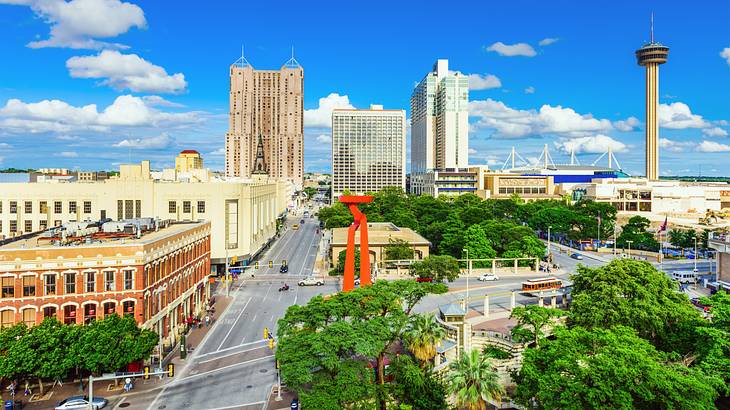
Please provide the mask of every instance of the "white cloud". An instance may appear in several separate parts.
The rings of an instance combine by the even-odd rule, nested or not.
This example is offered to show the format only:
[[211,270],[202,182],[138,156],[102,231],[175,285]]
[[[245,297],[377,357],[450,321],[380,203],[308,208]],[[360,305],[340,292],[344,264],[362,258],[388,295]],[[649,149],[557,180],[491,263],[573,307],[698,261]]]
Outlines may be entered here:
[[317,142],[324,144],[328,144],[332,142],[331,136],[328,134],[321,134],[316,138]]
[[50,38],[29,43],[28,47],[34,48],[55,47],[64,47],[78,49],[96,49],[106,47],[125,48],[119,44],[112,44],[96,40],[100,38],[112,38],[124,33],[133,27],[146,28],[146,22],[143,10],[135,4],[114,0],[73,0],[69,1],[61,0],[0,0],[0,3],[30,6],[34,13],[50,25]]
[[658,112],[659,120],[659,125],[664,128],[675,129],[698,128],[703,128],[710,125],[699,115],[692,113],[688,105],[681,102],[674,102],[670,104],[660,104]]
[[131,126],[135,127],[150,126],[170,126],[192,124],[202,122],[201,112],[191,112],[173,113],[161,111],[150,107],[142,98],[129,95],[123,95],[116,98],[114,102],[102,111],[98,112],[96,104],[91,104],[79,107],[73,106],[61,100],[45,100],[34,103],[26,103],[17,99],[11,99],[7,101],[5,106],[0,108],[0,127],[8,131],[25,133],[56,132],[64,133],[81,130],[86,130],[106,132],[115,126]]
[[527,94],[534,94],[535,92],[535,88],[532,86],[528,86],[528,87],[524,89],[524,93]]
[[7,143],[0,143],[0,149],[8,149],[12,148],[12,145],[11,145]]
[[55,137],[56,139],[64,141],[75,141],[80,140],[80,137],[72,135],[67,135],[63,134]]
[[501,42],[496,42],[485,49],[488,51],[492,51],[497,53],[502,56],[509,56],[507,57],[518,56],[533,57],[537,54],[533,47],[526,43],[517,43],[512,45],[508,45]]
[[585,153],[590,154],[598,154],[606,152],[610,147],[613,152],[624,152],[628,149],[627,145],[608,136],[600,134],[599,135],[567,139],[562,139],[554,143],[555,147],[561,151],[567,153],[574,152],[577,154]]
[[728,132],[724,129],[719,127],[714,127],[712,128],[707,128],[702,130],[702,134],[709,137],[718,137],[722,138],[728,136]]
[[79,56],[70,58],[65,62],[71,77],[80,78],[102,79],[101,84],[110,86],[118,90],[128,89],[132,91],[139,92],[178,93],[185,91],[187,85],[183,73],[168,74],[164,68],[155,65],[134,54],[123,54],[115,50],[103,50],[96,56]]
[[220,147],[222,148],[219,148],[206,154],[208,156],[224,156],[226,152],[225,149],[225,147]]
[[557,106],[543,105],[539,110],[519,110],[511,108],[499,101],[488,99],[469,102],[470,116],[478,118],[477,122],[472,125],[476,128],[487,128],[495,130],[494,138],[522,138],[547,134],[554,134],[566,137],[577,137],[586,136],[599,132],[607,131],[612,129],[611,121],[604,119],[597,119],[588,114],[582,115],[571,108]]
[[346,95],[340,95],[336,93],[331,93],[326,97],[320,98],[318,108],[304,111],[304,127],[321,128],[331,128],[331,115],[333,110],[338,108],[345,109],[351,109],[355,108],[349,101],[349,97]]
[[547,46],[553,44],[559,40],[559,38],[545,38],[538,42],[538,44],[541,46]]
[[114,145],[114,147],[138,149],[160,149],[169,147],[175,140],[167,134],[163,132],[162,134],[154,137],[130,139],[125,139]]
[[149,106],[176,107],[174,108],[185,107],[185,105],[167,100],[165,98],[155,95],[151,95],[147,96],[143,96],[142,98],[145,103]]
[[79,156],[79,155],[77,152],[73,151],[62,151],[57,154],[57,156],[67,158],[75,158]]
[[468,154],[473,155],[477,154],[478,152],[478,151],[472,148],[469,148],[468,150]]
[[696,150],[699,152],[711,153],[730,152],[730,145],[718,143],[713,141],[703,141],[697,145]]
[[497,76],[489,74],[482,75],[478,74],[469,74],[467,77],[470,90],[483,90],[487,89],[498,88],[502,86],[500,79]]
[[719,53],[722,58],[726,60],[727,64],[730,65],[730,47],[726,47],[728,48],[725,48]]
[[668,151],[675,152],[684,152],[695,147],[696,143],[688,141],[680,141],[670,140],[666,138],[659,138],[659,144],[660,148]]
[[641,124],[638,118],[632,116],[625,120],[621,120],[613,122],[613,125],[617,130],[626,132],[635,130]]

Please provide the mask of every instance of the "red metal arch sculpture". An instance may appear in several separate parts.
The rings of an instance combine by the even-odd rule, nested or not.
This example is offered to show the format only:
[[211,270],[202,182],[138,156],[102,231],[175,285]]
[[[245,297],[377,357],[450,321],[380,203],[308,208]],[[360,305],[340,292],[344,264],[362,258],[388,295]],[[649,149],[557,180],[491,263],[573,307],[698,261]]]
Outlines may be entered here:
[[371,285],[369,249],[368,240],[367,219],[364,213],[359,210],[357,205],[361,203],[368,203],[373,202],[373,196],[340,196],[339,201],[348,207],[354,218],[353,222],[348,229],[348,238],[344,271],[343,291],[349,291],[354,289],[355,253],[355,233],[360,227],[360,251],[361,255],[360,266],[360,287]]

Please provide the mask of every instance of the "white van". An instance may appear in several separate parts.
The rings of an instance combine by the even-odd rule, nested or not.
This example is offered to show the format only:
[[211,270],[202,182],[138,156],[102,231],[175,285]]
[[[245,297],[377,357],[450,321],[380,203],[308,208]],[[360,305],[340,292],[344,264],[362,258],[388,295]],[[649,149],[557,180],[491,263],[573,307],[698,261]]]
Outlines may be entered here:
[[672,279],[684,284],[691,283],[695,283],[698,278],[698,272],[690,271],[675,271],[671,273]]

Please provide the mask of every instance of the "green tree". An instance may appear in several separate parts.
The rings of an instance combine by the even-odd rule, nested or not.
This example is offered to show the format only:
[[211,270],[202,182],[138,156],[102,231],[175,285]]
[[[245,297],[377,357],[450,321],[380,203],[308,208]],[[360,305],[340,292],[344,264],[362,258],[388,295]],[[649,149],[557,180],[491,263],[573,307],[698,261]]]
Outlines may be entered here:
[[711,315],[708,324],[697,328],[698,335],[695,352],[697,356],[697,366],[707,374],[714,375],[724,380],[720,389],[722,394],[727,396],[730,392],[730,294],[721,291],[709,298],[702,298],[702,303],[709,306]]
[[409,272],[411,276],[416,276],[420,278],[430,278],[437,282],[442,282],[446,280],[450,282],[454,281],[458,276],[460,271],[458,261],[453,257],[446,255],[430,255],[420,261],[417,261],[411,264]]
[[319,220],[325,223],[325,227],[329,229],[340,227],[347,227],[353,222],[353,218],[348,208],[339,202],[335,202],[332,206],[323,208],[319,210],[319,214],[318,216]]
[[385,258],[388,260],[408,260],[413,259],[414,255],[413,249],[410,244],[406,241],[401,239],[389,239],[389,244],[385,246]]
[[390,365],[388,371],[393,378],[392,385],[394,398],[400,403],[401,409],[407,408],[417,410],[442,410],[448,408],[446,401],[446,388],[430,369],[422,369],[416,364],[410,356],[404,355],[400,355],[393,360]]
[[104,319],[95,321],[85,327],[79,338],[78,345],[78,351],[82,367],[91,372],[97,374],[104,372],[116,371],[130,363],[142,359],[147,358],[159,340],[156,333],[146,329],[142,329],[138,327],[133,317],[129,316],[120,317],[116,315],[110,315]]
[[317,193],[317,189],[313,187],[306,187],[305,186],[304,191],[309,199],[312,199]]
[[406,343],[409,351],[411,351],[423,368],[437,353],[437,347],[446,336],[446,331],[436,320],[433,314],[418,314],[412,316],[406,335]]
[[598,223],[600,214],[600,238],[605,239],[613,236],[616,216],[616,209],[609,203],[602,203],[584,199],[577,202],[571,207],[577,214],[575,218],[577,233],[575,239],[583,240],[597,238],[598,232]]
[[[338,260],[337,264],[330,273],[330,275],[344,275],[344,269],[346,258],[346,251],[342,251],[338,256]],[[355,270],[357,276],[360,268],[360,256],[361,258],[359,247],[355,247]]]
[[[464,234],[464,248],[468,253],[469,259],[491,259],[496,257],[496,252],[492,247],[490,241],[488,240],[485,232],[481,225],[476,225],[476,224],[469,227]],[[472,263],[475,268],[480,268],[486,266],[488,263],[491,267],[491,263],[481,261]],[[462,258],[467,258],[467,253],[462,251]]]
[[572,302],[569,317],[569,323],[589,328],[617,326],[621,325],[630,327],[636,330],[638,334],[653,343],[658,349],[686,354],[691,351],[695,328],[702,323],[701,315],[689,302],[686,295],[677,292],[677,284],[649,263],[631,260],[615,260],[608,264],[594,268],[579,266],[577,275],[573,276]]
[[716,381],[691,368],[672,362],[673,355],[656,350],[649,342],[637,336],[634,330],[623,326],[617,326],[611,329],[577,327],[569,329],[561,327],[555,328],[555,340],[545,339],[538,349],[529,349],[524,352],[522,368],[514,376],[517,386],[514,400],[523,406],[550,409],[715,409],[713,402],[717,395],[712,386]]
[[[385,410],[390,394],[385,382],[385,360],[394,350],[394,346],[403,344],[413,308],[425,296],[432,293],[444,293],[447,289],[445,285],[432,283],[418,283],[409,280],[379,281],[370,286],[336,294],[327,299],[317,295],[304,306],[293,305],[288,308],[284,317],[279,320],[277,358],[280,364],[282,380],[299,394],[304,408],[333,409],[366,407],[367,403],[376,402],[381,410]],[[377,376],[374,380],[370,364],[374,362]]]
[[439,252],[443,255],[450,255],[454,257],[457,257],[461,255],[465,244],[464,232],[465,228],[464,224],[455,212],[452,212],[449,216],[444,225],[442,234],[443,238],[439,245]]
[[480,353],[476,348],[462,354],[460,358],[450,366],[450,370],[446,377],[449,391],[455,395],[457,404],[459,407],[471,410],[486,410],[487,401],[492,398],[499,399],[505,393],[490,359]]
[[67,375],[72,369],[78,365],[78,358],[70,351],[69,347],[78,342],[73,337],[79,333],[71,331],[72,326],[62,324],[55,318],[46,318],[41,324],[30,329],[29,333],[31,340],[31,348],[35,352],[34,369],[33,373],[38,379],[40,393],[44,395],[44,388],[43,379],[59,380]]
[[29,329],[24,323],[19,323],[13,326],[0,329],[0,378],[13,380],[20,378],[32,376],[34,372],[36,363],[36,358],[32,348]]
[[623,226],[622,231],[617,240],[617,245],[621,247],[628,247],[629,240],[631,243],[630,248],[651,251],[659,251],[659,244],[652,233],[647,232],[646,228],[650,226],[650,220],[640,216],[635,216],[630,218],[627,224]]
[[526,306],[519,306],[514,308],[511,313],[510,318],[516,319],[517,323],[511,332],[514,339],[522,342],[535,344],[534,346],[539,347],[540,342],[546,335],[546,330],[554,325],[554,319],[563,315],[561,310],[543,307],[535,305],[528,305]]

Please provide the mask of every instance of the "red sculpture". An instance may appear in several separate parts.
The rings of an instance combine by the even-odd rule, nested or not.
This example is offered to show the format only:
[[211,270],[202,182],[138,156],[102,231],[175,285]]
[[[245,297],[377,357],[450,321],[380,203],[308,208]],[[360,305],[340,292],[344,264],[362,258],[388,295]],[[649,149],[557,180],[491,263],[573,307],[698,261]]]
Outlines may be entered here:
[[361,256],[360,265],[360,287],[371,285],[367,222],[367,217],[358,208],[357,204],[373,202],[373,196],[339,196],[339,202],[345,204],[353,215],[354,220],[348,229],[348,238],[344,271],[343,291],[349,291],[354,289],[355,253],[355,231],[360,227],[360,252]]

